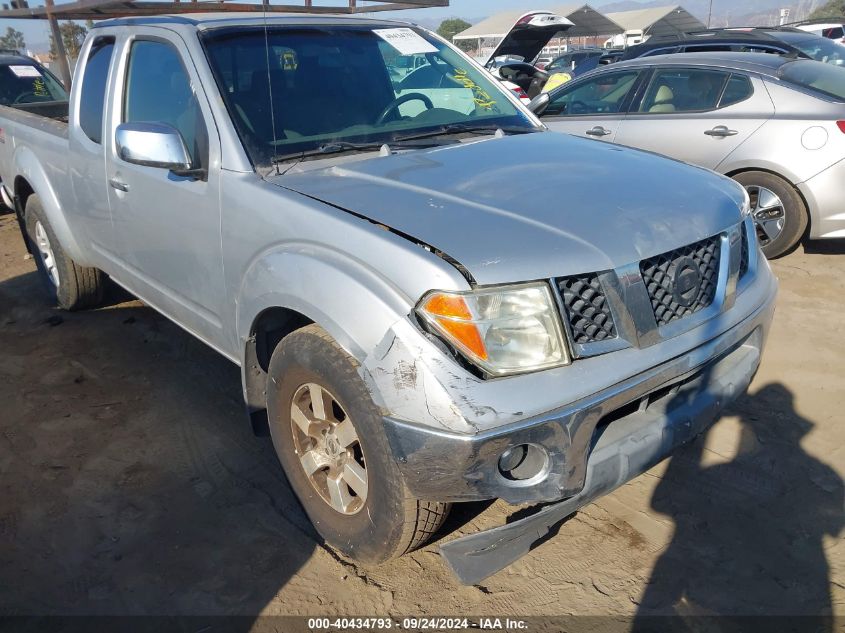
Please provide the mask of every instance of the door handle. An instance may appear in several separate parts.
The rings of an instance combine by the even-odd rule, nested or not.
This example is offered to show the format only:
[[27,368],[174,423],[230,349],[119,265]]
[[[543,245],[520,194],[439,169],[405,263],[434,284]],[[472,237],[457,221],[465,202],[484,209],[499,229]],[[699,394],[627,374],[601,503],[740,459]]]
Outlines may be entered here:
[[120,191],[127,192],[129,191],[129,184],[125,183],[114,178],[108,180],[109,185],[113,188]]
[[704,134],[713,137],[722,138],[736,135],[739,133],[735,130],[730,129],[726,126],[722,125],[718,125],[711,129],[705,131]]
[[601,137],[606,136],[612,134],[612,131],[608,130],[601,126],[596,126],[586,131],[586,135]]

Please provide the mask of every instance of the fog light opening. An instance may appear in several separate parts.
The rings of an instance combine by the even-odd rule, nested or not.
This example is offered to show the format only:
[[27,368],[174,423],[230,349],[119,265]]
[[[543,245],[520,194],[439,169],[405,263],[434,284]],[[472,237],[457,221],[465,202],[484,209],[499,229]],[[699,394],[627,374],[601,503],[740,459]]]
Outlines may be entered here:
[[499,458],[498,467],[500,474],[505,478],[512,481],[522,481],[532,479],[544,471],[548,458],[546,451],[541,447],[531,444],[521,444],[506,449]]

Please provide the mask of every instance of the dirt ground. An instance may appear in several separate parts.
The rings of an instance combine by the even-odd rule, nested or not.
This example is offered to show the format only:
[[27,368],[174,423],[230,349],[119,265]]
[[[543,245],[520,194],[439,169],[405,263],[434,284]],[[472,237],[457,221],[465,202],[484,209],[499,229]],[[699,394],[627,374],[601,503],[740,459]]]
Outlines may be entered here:
[[[845,559],[843,495],[845,472],[845,244],[817,244],[773,263],[781,285],[776,319],[762,367],[749,393],[706,436],[650,472],[581,511],[522,560],[475,587],[459,586],[441,560],[434,545],[375,569],[356,568],[319,545],[287,485],[268,439],[253,437],[243,414],[238,369],[146,306],[115,293],[113,306],[87,313],[63,314],[47,306],[11,214],[0,216],[0,614],[90,614],[533,615],[594,614],[845,614]],[[512,510],[499,503],[460,506],[440,536],[501,524]]]

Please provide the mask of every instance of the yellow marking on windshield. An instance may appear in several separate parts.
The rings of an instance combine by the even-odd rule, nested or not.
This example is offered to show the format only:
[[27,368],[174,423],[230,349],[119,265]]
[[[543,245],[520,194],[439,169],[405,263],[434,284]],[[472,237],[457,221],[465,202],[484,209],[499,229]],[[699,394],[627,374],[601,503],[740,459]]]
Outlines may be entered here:
[[471,79],[465,69],[454,69],[454,79],[465,88],[470,89],[473,93],[475,102],[479,107],[490,110],[496,102],[489,94]]
[[49,95],[45,83],[42,78],[39,77],[33,81],[33,94],[38,97],[48,97]]

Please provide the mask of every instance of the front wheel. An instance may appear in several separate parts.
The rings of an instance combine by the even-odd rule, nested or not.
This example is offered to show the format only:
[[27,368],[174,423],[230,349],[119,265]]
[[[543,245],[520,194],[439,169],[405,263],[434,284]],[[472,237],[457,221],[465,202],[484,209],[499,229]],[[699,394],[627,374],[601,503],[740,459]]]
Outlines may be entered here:
[[268,413],[272,441],[291,486],[317,530],[327,543],[349,558],[365,564],[376,564],[410,551],[424,544],[442,524],[448,512],[449,504],[419,500],[410,495],[394,460],[384,431],[382,417],[357,371],[358,364],[320,326],[310,325],[287,335],[272,354],[268,372]]
[[785,254],[793,249],[804,235],[808,222],[808,213],[803,200],[792,185],[778,176],[767,172],[757,171],[750,171],[734,175],[735,180],[744,186],[750,197],[752,216],[754,220],[759,244],[762,251],[767,258],[772,259]]

